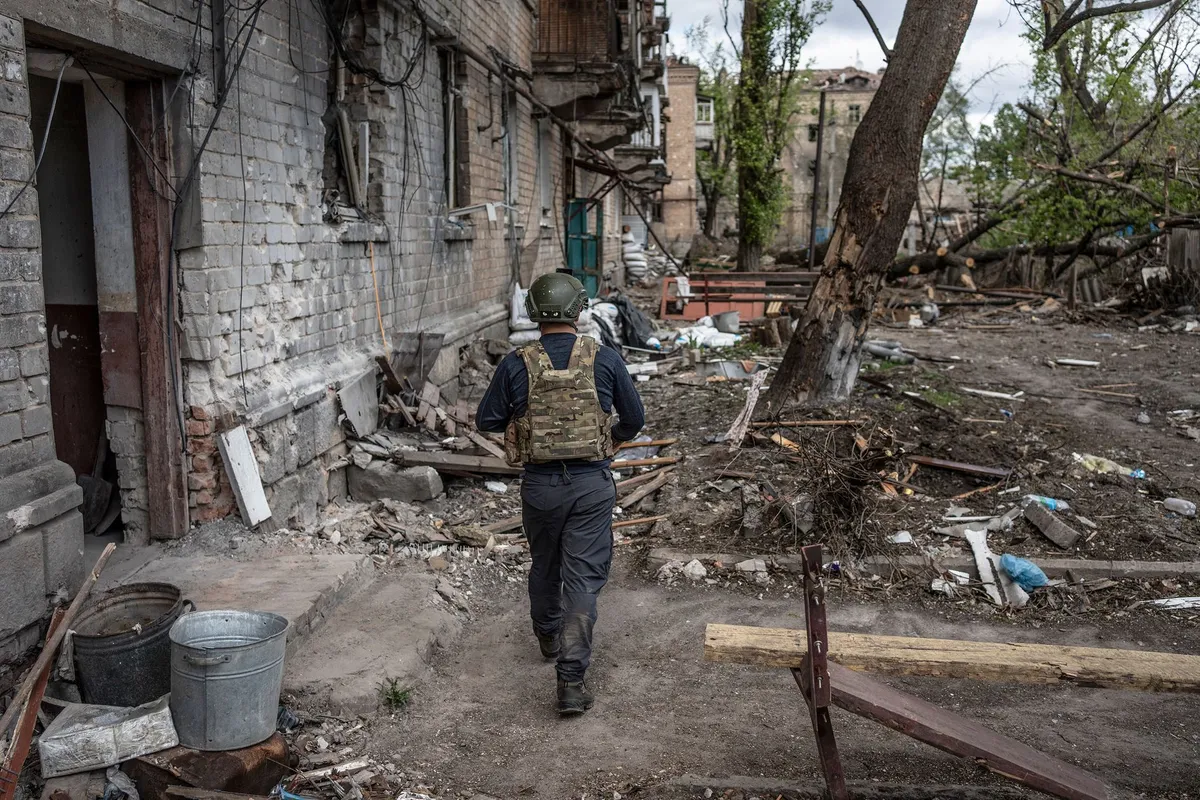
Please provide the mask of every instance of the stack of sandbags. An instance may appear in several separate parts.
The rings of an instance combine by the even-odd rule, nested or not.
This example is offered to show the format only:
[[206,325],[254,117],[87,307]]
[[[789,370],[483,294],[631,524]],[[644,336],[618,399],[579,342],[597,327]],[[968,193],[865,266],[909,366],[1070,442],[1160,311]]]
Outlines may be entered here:
[[518,283],[514,287],[510,310],[510,330],[509,343],[517,347],[536,341],[540,336],[537,323],[533,322],[528,316],[525,305],[528,290],[522,289]]
[[627,283],[641,282],[648,275],[648,260],[642,244],[636,241],[634,235],[628,231],[622,234],[622,250],[626,273]]

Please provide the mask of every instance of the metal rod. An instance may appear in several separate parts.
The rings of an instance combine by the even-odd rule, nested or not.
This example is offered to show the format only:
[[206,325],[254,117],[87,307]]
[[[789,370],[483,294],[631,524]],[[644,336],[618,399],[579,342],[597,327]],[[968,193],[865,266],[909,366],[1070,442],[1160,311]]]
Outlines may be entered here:
[[820,93],[819,113],[813,181],[813,186],[810,209],[810,224],[808,258],[808,270],[813,270],[815,266],[816,254],[816,236],[822,154],[826,107],[826,92],[824,88]]

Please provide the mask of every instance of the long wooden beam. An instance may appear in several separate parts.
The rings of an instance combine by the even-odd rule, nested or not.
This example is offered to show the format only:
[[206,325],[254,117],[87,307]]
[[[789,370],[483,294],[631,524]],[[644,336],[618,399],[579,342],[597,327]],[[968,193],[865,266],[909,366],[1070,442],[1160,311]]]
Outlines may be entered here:
[[[1193,693],[1200,692],[1200,656],[1159,652],[1033,644],[966,641],[830,632],[829,659],[851,669],[885,674],[943,677],[1040,684],[1075,683],[1079,685],[1114,689]],[[801,667],[806,654],[805,631],[798,630],[710,624],[706,628],[705,658],[710,661],[796,669]]]
[[[829,676],[833,703],[846,710],[879,723],[956,756],[968,758],[994,772],[1021,783],[1068,800],[1109,800],[1111,793],[1102,780],[1084,770],[989,729],[974,721],[938,707],[910,694],[899,691],[883,683],[835,664],[829,664]],[[792,670],[797,681],[804,689],[804,677],[799,670]]]

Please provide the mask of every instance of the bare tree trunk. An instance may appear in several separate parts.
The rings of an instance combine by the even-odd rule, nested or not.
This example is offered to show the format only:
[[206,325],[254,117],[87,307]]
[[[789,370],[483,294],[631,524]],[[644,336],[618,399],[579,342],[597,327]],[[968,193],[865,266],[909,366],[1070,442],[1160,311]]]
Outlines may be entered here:
[[852,391],[860,363],[859,351],[880,284],[893,262],[908,219],[916,200],[923,136],[951,73],[978,0],[908,0],[889,64],[877,92],[852,142],[843,189],[823,270],[763,405],[771,412],[779,410],[790,398],[814,404],[847,398]]
[[739,243],[737,256],[736,271],[743,272],[754,272],[759,270],[761,265],[762,247],[759,243],[750,241],[744,236],[739,239]]
[[717,216],[717,209],[720,199],[719,195],[712,199],[706,199],[706,204],[704,217],[702,225],[702,230],[705,235],[710,238],[715,238],[716,234],[715,231]]

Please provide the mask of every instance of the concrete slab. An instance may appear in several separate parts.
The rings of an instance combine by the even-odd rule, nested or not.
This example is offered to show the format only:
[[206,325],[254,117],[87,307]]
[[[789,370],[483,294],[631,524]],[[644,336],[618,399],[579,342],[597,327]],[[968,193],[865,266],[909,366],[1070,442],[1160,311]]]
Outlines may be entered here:
[[323,624],[336,607],[356,590],[373,579],[375,571],[371,557],[363,555],[331,555],[285,554],[242,560],[208,554],[168,554],[156,547],[121,548],[102,577],[100,590],[134,582],[166,582],[179,587],[183,593],[200,610],[232,609],[266,611],[283,615],[293,624],[288,635],[289,655],[296,650],[298,642]]
[[437,577],[414,563],[379,577],[371,587],[334,611],[327,626],[309,638],[286,665],[285,690],[321,696],[336,713],[355,714],[374,711],[379,704],[379,687],[388,678],[404,688],[413,688],[426,676],[435,650],[449,645],[462,631],[462,622],[435,590]]

